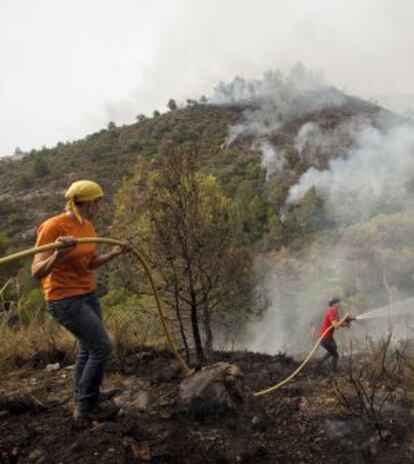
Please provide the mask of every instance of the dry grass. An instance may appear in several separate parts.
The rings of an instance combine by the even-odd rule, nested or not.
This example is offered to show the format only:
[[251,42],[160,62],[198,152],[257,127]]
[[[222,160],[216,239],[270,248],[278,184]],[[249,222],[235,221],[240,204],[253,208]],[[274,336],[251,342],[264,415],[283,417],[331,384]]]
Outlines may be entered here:
[[[27,293],[21,291],[21,287],[18,279],[9,279],[0,291],[0,303],[3,303],[3,296],[5,289],[13,283],[15,288],[15,299],[11,303],[11,313],[0,313],[0,370],[3,372],[12,368],[31,367],[40,367],[52,362],[62,362],[65,358],[69,358],[73,352],[74,343],[70,336],[62,331],[46,314],[42,305],[37,305],[33,311],[29,311],[29,306],[24,304]],[[18,322],[11,326],[9,318],[11,314],[18,315]]]
[[159,322],[154,316],[148,316],[148,314],[143,314],[138,311],[133,310],[118,313],[109,317],[106,322],[106,326],[112,337],[114,350],[114,355],[120,366],[121,372],[125,371],[127,357],[139,347],[146,346],[159,347],[165,344],[164,338],[162,334]]
[[8,325],[7,321],[1,321],[0,326],[0,337],[2,341],[0,345],[0,370],[3,371],[10,369],[25,367],[42,367],[49,363],[69,361],[74,357],[75,344],[72,336],[60,328],[50,319],[46,317],[38,319],[34,318],[27,323],[12,327]]
[[[38,314],[25,315],[24,322],[20,323],[15,326],[10,326],[6,319],[0,320],[0,373],[21,368],[42,368],[51,363],[59,362],[64,364],[73,363],[76,355],[77,345],[75,338],[69,333],[58,325],[50,316],[39,310]],[[122,369],[125,364],[126,357],[138,347],[147,346],[159,346],[164,344],[157,319],[144,317],[137,312],[126,311],[110,317],[106,322],[106,326],[113,340],[114,354]]]
[[[38,289],[24,292],[18,278],[11,278],[0,289],[0,304],[3,304],[5,291],[10,288],[13,290],[13,301],[9,301],[10,305],[9,312],[0,312],[0,372],[31,368],[42,368],[51,363],[70,364],[74,362],[77,350],[77,343],[74,337],[57,323],[48,313],[43,302],[43,293]],[[145,307],[141,307],[134,304],[119,305],[115,300],[106,312],[105,325],[113,340],[114,355],[123,371],[128,355],[139,347],[146,346],[164,346],[164,340],[156,309],[149,305]],[[14,325],[10,324],[10,315],[18,315],[18,321]]]
[[[6,289],[12,286],[14,297],[9,312],[0,312],[0,372],[4,373],[21,369],[42,368],[51,363],[72,364],[75,360],[77,349],[76,339],[53,319],[45,307],[42,293],[39,288],[24,293],[18,279],[9,279],[4,286],[0,287],[0,303],[4,303],[3,296]],[[127,357],[139,348],[146,347],[164,348],[166,343],[157,311],[151,298],[144,303],[130,299],[121,304],[118,297],[105,304],[102,298],[102,303],[106,327],[113,341],[114,357],[120,367],[121,373],[125,371]],[[18,320],[14,326],[10,324],[10,315],[18,315]]]

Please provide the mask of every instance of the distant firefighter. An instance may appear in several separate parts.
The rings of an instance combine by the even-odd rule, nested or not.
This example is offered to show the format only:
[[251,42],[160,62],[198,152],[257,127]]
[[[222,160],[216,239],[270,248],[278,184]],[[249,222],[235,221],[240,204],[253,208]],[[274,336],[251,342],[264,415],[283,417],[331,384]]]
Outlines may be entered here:
[[[331,357],[331,368],[333,372],[336,372],[338,368],[338,359],[339,357],[336,343],[334,339],[334,330],[342,327],[346,327],[350,325],[350,319],[342,323],[340,321],[340,305],[341,299],[338,297],[332,297],[328,303],[328,308],[326,312],[319,332],[319,336],[323,336],[320,344],[327,352],[322,359],[321,364],[325,363]],[[332,329],[328,330],[330,326]]]

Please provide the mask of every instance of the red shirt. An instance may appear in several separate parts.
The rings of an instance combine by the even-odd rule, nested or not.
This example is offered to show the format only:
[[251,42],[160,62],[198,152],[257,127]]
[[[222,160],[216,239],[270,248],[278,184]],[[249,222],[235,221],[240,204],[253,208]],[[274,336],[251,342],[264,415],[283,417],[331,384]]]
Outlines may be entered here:
[[[330,307],[327,311],[324,317],[322,324],[320,328],[320,336],[322,336],[327,329],[332,325],[332,321],[339,321],[339,317],[337,312],[335,308],[334,307]],[[334,328],[333,327],[323,336],[323,339],[333,340],[334,330]]]

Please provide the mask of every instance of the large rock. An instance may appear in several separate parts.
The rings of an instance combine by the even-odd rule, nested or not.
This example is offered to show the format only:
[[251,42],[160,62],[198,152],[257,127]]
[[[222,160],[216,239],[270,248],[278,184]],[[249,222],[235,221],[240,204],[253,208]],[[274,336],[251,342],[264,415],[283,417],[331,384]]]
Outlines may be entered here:
[[245,389],[243,376],[238,366],[223,362],[205,367],[184,379],[179,386],[177,398],[177,403],[178,411],[187,413],[196,416],[215,415],[238,409],[245,403],[250,396],[249,392]]

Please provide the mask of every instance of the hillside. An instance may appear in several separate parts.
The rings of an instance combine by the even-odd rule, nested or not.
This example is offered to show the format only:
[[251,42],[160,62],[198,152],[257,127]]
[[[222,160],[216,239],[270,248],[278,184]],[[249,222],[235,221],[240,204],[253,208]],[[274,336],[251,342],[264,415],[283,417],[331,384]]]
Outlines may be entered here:
[[81,178],[91,178],[102,184],[106,192],[102,222],[104,229],[110,223],[112,211],[112,199],[123,178],[128,175],[139,157],[150,159],[156,156],[162,143],[165,138],[172,138],[181,142],[199,142],[201,152],[207,164],[225,137],[227,126],[235,121],[240,113],[237,109],[227,109],[197,106],[188,108],[142,121],[132,125],[103,130],[76,142],[64,144],[60,143],[54,148],[31,152],[19,160],[1,159],[0,164],[0,211],[2,216],[1,229],[11,240],[11,247],[22,238],[26,244],[33,240],[35,227],[47,216],[59,212],[64,206],[63,192],[72,181]]
[[[200,166],[217,175],[230,195],[235,195],[239,182],[254,176],[262,185],[264,177],[252,167],[260,165],[260,151],[252,147],[252,136],[243,134],[228,146],[222,147],[230,128],[242,122],[246,111],[254,111],[254,103],[244,103],[236,105],[213,105],[192,103],[187,107],[149,118],[143,118],[135,124],[105,129],[73,143],[58,143],[55,148],[33,151],[24,155],[21,159],[0,159],[0,211],[2,218],[0,231],[6,234],[10,240],[9,249],[14,249],[33,242],[35,228],[44,218],[61,210],[63,206],[63,194],[66,187],[73,181],[80,178],[91,178],[102,184],[106,192],[103,214],[98,223],[98,228],[102,233],[107,232],[112,216],[112,200],[123,179],[129,175],[138,159],[156,159],[163,143],[168,139],[189,146],[194,144],[198,147]],[[298,131],[304,124],[311,122],[330,130],[356,117],[376,121],[381,125],[381,118],[393,119],[393,114],[384,112],[378,107],[358,99],[344,96],[344,105],[327,108],[284,120],[280,126],[270,134],[270,141],[276,149],[283,150],[293,146]],[[323,169],[329,160],[330,153],[322,152],[301,164],[296,153],[292,152],[289,159],[290,169],[284,173],[283,188],[284,193],[310,165]],[[345,148],[353,140],[342,140],[336,150]]]

